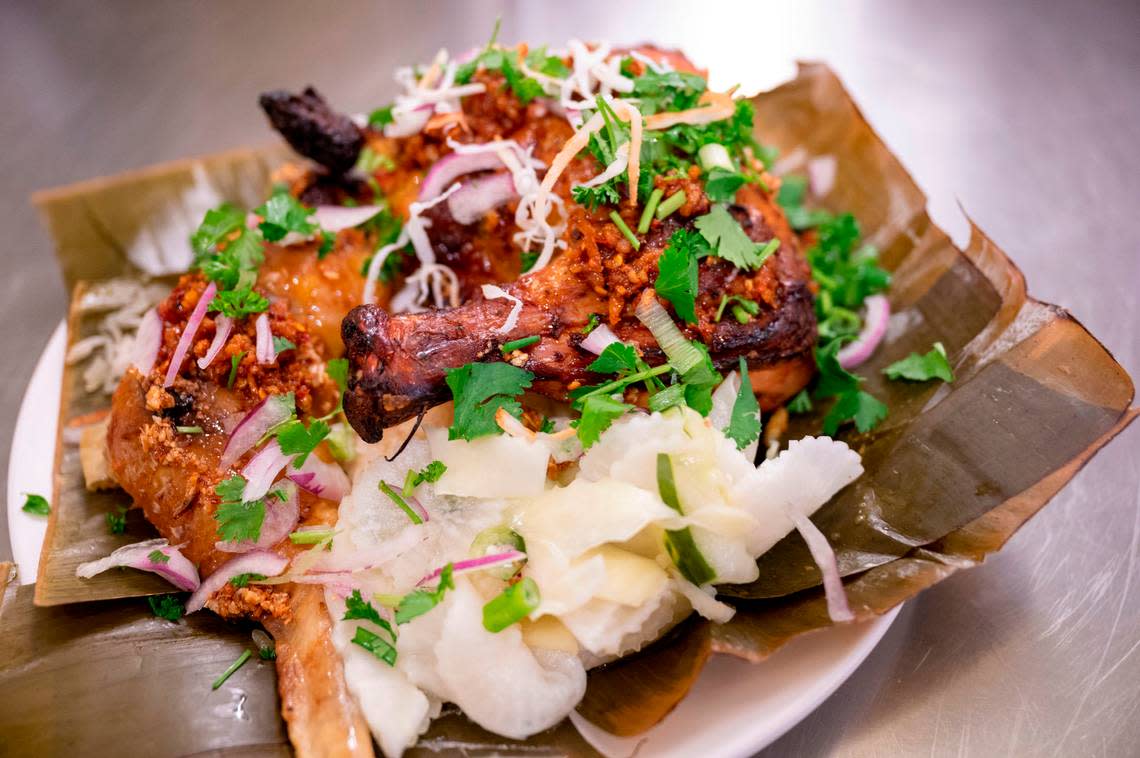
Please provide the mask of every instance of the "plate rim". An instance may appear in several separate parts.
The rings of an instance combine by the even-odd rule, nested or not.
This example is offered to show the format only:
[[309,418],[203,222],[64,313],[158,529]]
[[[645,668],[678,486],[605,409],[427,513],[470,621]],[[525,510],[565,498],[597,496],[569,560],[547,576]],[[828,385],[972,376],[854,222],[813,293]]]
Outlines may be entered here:
[[[66,320],[61,320],[56,326],[39,357],[22,397],[11,440],[7,485],[9,541],[21,584],[32,584],[35,580],[47,520],[21,512],[21,493],[29,491],[52,491],[57,422],[47,425],[39,423],[45,410],[53,410],[52,419],[58,419],[66,336]],[[818,708],[842,686],[878,646],[902,609],[900,604],[884,614],[851,627],[819,630],[808,636],[821,641],[842,633],[855,634],[853,639],[840,642],[835,651],[836,659],[828,663],[818,676],[808,679],[768,718],[748,720],[752,727],[739,729],[708,752],[708,758],[737,758],[751,755],[771,745]],[[734,659],[726,664],[762,671],[764,665],[783,656],[795,654],[796,639],[766,661],[756,664]],[[644,737],[627,740],[615,739],[633,749]],[[657,726],[644,736],[650,739]]]

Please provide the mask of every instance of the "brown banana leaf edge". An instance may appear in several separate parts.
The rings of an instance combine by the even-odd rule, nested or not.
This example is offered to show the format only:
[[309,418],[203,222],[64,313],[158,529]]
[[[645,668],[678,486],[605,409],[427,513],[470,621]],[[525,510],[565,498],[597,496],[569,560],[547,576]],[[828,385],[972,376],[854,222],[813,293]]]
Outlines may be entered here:
[[[801,64],[797,79],[755,98],[758,138],[788,156],[836,158],[836,183],[819,205],[853,213],[895,277],[889,295],[894,315],[886,340],[859,373],[867,377],[866,389],[889,405],[890,417],[869,434],[842,436],[863,458],[866,473],[813,516],[836,549],[851,605],[860,621],[882,614],[958,570],[977,565],[998,549],[1102,447],[1134,419],[1132,381],[1103,346],[1064,310],[1028,297],[1023,275],[976,226],[964,251],[927,217],[924,194],[872,130],[833,72],[821,63]],[[131,648],[131,675],[125,674],[122,650],[103,654],[123,685],[114,694],[125,701],[148,700],[143,673],[164,665],[172,630],[185,649],[167,695],[187,699],[174,708],[132,715],[131,720],[163,732],[172,721],[193,726],[178,752],[257,749],[286,744],[277,714],[240,723],[208,713],[208,679],[235,655],[235,627],[200,615],[174,625],[153,618],[138,600],[33,610],[29,588],[9,588],[0,611],[0,640],[23,634],[38,651],[0,669],[0,732],[34,722],[38,731],[19,732],[45,751],[69,738],[62,729],[18,706],[44,683],[34,669],[59,670],[78,647],[98,646],[103,638]],[[793,533],[760,559],[761,578],[751,584],[719,588],[738,611],[729,623],[717,626],[693,617],[643,652],[592,672],[579,713],[608,732],[636,736],[661,720],[686,696],[712,652],[760,662],[794,637],[830,626],[817,569],[801,539]],[[96,537],[111,501],[83,491],[75,460],[59,445],[55,510],[45,545],[45,556],[35,597],[38,605],[151,594],[166,589],[133,572],[110,573],[106,586],[78,582],[73,565],[150,534],[139,518],[123,538]],[[140,222],[133,215],[123,229],[91,210],[126,201],[138,176],[38,197],[59,248],[68,283],[133,273],[109,259],[108,235],[130,235]],[[436,721],[411,754],[593,755],[568,722],[520,744],[489,734],[454,711]],[[952,384],[883,381],[880,369],[914,351],[925,352],[935,340],[944,343],[957,377]],[[114,703],[89,695],[95,681],[77,670],[75,696],[99,718],[68,726],[84,745],[99,745]],[[260,714],[277,700],[270,666],[245,673],[244,689]],[[61,429],[92,411],[66,374]],[[242,172],[267,161],[245,152],[209,166],[242,185]],[[789,438],[818,433],[823,409],[794,419]],[[185,181],[186,163],[146,173],[147,182]],[[100,261],[75,262],[91,248],[105,250]],[[86,327],[72,318],[72,342]],[[79,621],[71,636],[57,626]]]

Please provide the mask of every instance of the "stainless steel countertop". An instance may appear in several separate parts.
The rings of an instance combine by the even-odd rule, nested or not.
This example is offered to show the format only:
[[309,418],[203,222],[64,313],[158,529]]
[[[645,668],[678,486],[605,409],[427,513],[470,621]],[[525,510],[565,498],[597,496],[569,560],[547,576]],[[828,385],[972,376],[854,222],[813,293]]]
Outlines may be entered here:
[[[962,240],[966,229],[957,202],[1020,264],[1036,297],[1067,306],[1135,376],[1140,376],[1140,262],[1135,221],[1140,209],[1140,5],[1128,0],[1112,3],[837,3],[577,2],[552,7],[534,2],[315,3],[9,2],[0,7],[1,196],[0,311],[5,381],[0,386],[0,470],[5,470],[18,405],[36,358],[64,311],[65,299],[47,239],[26,199],[33,190],[171,159],[271,139],[254,97],[263,89],[314,84],[339,106],[363,111],[390,98],[394,65],[428,59],[440,45],[457,51],[485,41],[496,15],[503,15],[503,39],[559,43],[571,36],[631,42],[650,40],[683,47],[725,85],[738,81],[752,91],[789,77],[794,58],[825,59],[839,72],[870,120],[928,193],[935,219]],[[1140,425],[1134,425],[1096,458],[1001,554],[981,568],[955,575],[908,605],[876,651],[831,699],[763,755],[1136,755],[1140,740]],[[6,525],[0,522],[0,558],[10,557]]]

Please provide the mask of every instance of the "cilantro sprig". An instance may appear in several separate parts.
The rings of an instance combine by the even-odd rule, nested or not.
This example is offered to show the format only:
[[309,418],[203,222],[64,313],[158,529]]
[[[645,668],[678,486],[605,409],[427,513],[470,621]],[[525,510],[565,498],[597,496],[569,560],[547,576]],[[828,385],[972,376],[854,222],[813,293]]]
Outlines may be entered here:
[[947,382],[954,382],[954,376],[944,347],[941,342],[935,342],[930,351],[922,355],[913,352],[904,358],[886,367],[882,372],[891,380],[927,381],[937,379]]
[[218,534],[222,541],[240,542],[245,540],[256,542],[260,535],[266,512],[264,500],[244,501],[242,497],[246,483],[245,479],[239,475],[234,475],[219,483],[214,489],[220,500],[215,516]]
[[701,235],[686,229],[679,229],[670,237],[667,247],[658,259],[658,277],[654,285],[657,294],[671,303],[677,315],[689,323],[696,323],[695,302],[698,290],[698,259],[710,252]]
[[452,392],[455,403],[454,421],[449,430],[449,439],[473,440],[483,436],[500,434],[501,430],[495,420],[496,411],[501,408],[516,418],[521,417],[522,409],[516,397],[531,386],[534,374],[507,363],[473,363],[446,371],[446,383]]

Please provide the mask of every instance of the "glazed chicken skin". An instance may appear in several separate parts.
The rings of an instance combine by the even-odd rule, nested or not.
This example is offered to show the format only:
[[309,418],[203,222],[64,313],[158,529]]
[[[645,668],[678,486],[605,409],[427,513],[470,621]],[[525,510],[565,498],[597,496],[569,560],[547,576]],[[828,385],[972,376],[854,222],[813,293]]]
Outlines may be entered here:
[[[675,231],[691,228],[690,218],[708,211],[709,201],[696,181],[675,178],[659,182],[671,193],[682,186],[689,200],[674,217],[654,223],[637,252],[607,218],[579,207],[573,210],[567,234],[571,245],[547,267],[504,288],[523,303],[516,324],[506,332],[500,331],[512,307],[510,301],[477,298],[455,309],[392,316],[376,305],[356,307],[343,322],[343,336],[351,366],[349,389],[345,399],[346,416],[363,439],[374,443],[385,429],[448,399],[445,371],[474,361],[500,360],[502,343],[537,334],[541,340],[511,361],[535,375],[533,390],[562,401],[575,387],[604,380],[586,369],[596,356],[581,348],[583,329],[593,314],[602,314],[620,340],[635,346],[651,366],[666,359],[650,333],[633,315],[639,297],[652,296],[658,258]],[[814,373],[815,324],[809,268],[773,194],[751,186],[741,189],[731,210],[752,241],[780,240],[779,250],[754,272],[744,271],[721,259],[709,257],[700,263],[696,324],[687,328],[688,336],[706,344],[717,369],[732,369],[743,356],[752,371],[753,386],[765,411],[781,405],[802,388]],[[743,296],[760,304],[759,315],[743,325],[732,319],[714,320],[722,296]]]
[[[226,472],[218,466],[231,424],[267,395],[293,392],[301,416],[324,414],[336,404],[337,387],[324,371],[328,345],[310,334],[306,318],[290,313],[296,304],[277,299],[268,311],[273,334],[289,339],[297,348],[282,352],[274,364],[261,366],[255,359],[253,318],[242,319],[217,359],[204,371],[195,364],[211,342],[217,320],[207,316],[179,375],[170,388],[163,388],[163,378],[182,332],[206,285],[200,276],[186,276],[157,310],[163,321],[163,337],[155,367],[146,377],[132,367],[114,394],[108,432],[107,457],[117,481],[157,529],[207,576],[235,555],[217,550],[217,523],[214,518],[219,499],[213,487],[248,461],[248,453]],[[279,687],[292,742],[302,754],[372,756],[368,733],[347,692],[338,658],[329,638],[329,621],[320,587],[297,585],[249,585],[239,588],[227,582],[206,605],[224,617],[247,617],[262,621],[276,640]],[[336,504],[303,491],[299,491],[301,525],[333,525],[336,520]],[[317,287],[320,277],[312,271],[288,278],[299,286],[306,281],[322,306],[332,308],[335,278]],[[288,259],[269,252],[263,276],[267,281],[291,271]],[[299,552],[286,537],[273,550],[287,557]],[[345,263],[340,253],[327,259],[329,272]],[[202,427],[202,434],[179,433],[177,427]],[[239,364],[231,387],[228,378],[235,356]]]

